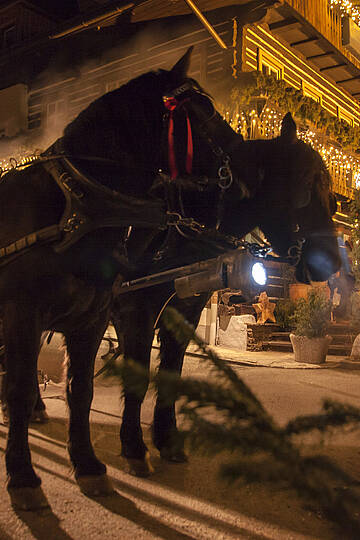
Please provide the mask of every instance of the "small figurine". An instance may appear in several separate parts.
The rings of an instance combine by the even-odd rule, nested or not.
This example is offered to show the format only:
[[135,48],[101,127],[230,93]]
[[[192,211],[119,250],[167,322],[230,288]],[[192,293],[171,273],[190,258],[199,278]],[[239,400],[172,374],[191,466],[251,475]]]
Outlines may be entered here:
[[274,310],[276,306],[276,304],[269,301],[268,294],[264,291],[260,293],[258,303],[252,304],[256,312],[257,318],[257,324],[264,324],[268,320],[275,323],[276,321],[274,314]]

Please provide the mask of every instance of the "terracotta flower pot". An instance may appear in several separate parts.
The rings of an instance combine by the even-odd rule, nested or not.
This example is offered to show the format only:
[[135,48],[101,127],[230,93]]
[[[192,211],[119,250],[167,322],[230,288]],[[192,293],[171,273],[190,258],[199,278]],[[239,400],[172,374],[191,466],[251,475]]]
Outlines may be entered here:
[[328,335],[318,338],[310,338],[293,334],[290,334],[290,341],[291,341],[295,357],[295,361],[303,363],[320,364],[326,362],[326,357],[331,340],[332,342],[332,337]]

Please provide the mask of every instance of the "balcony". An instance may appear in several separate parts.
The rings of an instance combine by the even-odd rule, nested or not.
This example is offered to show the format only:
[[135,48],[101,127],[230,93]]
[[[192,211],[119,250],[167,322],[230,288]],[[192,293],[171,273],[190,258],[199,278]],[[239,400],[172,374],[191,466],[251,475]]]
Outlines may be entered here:
[[345,47],[342,42],[342,20],[338,12],[329,8],[327,0],[285,0],[275,9],[271,10],[268,21],[269,28],[273,34],[288,45],[293,51],[301,54],[309,64],[316,68],[325,76],[345,90],[357,100],[360,96],[360,60]]

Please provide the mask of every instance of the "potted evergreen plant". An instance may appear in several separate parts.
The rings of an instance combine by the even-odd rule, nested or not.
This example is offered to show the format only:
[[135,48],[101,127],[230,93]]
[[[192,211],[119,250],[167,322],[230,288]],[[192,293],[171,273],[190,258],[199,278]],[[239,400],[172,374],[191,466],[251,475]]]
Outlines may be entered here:
[[294,313],[291,318],[294,330],[290,337],[295,356],[295,361],[300,362],[316,364],[320,364],[326,361],[327,351],[332,338],[327,334],[330,318],[331,304],[326,295],[325,291],[320,288],[313,287],[309,291],[306,299],[301,297],[297,302]]

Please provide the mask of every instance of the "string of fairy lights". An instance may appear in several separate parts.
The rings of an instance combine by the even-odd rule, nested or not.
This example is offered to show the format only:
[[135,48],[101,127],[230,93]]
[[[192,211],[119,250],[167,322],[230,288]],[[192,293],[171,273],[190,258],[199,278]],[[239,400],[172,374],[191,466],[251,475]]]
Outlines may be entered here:
[[[351,154],[334,145],[328,143],[321,140],[321,136],[311,129],[308,128],[303,130],[298,130],[298,137],[310,145],[320,153],[333,178],[334,187],[337,192],[348,197],[352,188],[360,189],[360,160]],[[283,113],[270,106],[265,106],[259,115],[255,109],[248,111],[241,111],[234,113],[227,111],[224,113],[225,118],[234,130],[243,135],[245,139],[262,138],[270,138],[278,136],[280,132]]]
[[360,26],[360,10],[359,6],[355,5],[349,0],[328,0],[328,4],[330,8],[334,10],[337,9],[342,17],[345,16],[349,16],[356,24]]
[[18,153],[16,157],[14,155],[13,157],[0,159],[0,177],[11,170],[29,165],[38,159],[39,159],[39,155],[32,152],[27,151],[23,153],[22,152]]
[[[320,153],[332,176],[335,191],[345,196],[352,196],[352,188],[360,189],[360,159],[336,146],[329,143],[320,135],[311,129],[298,130],[298,137],[310,145]],[[235,131],[242,134],[245,139],[266,138],[273,138],[280,134],[283,112],[266,103],[260,112],[254,109],[248,110],[240,110],[236,112],[224,111],[223,116]],[[33,152],[21,147],[15,157],[0,159],[0,176],[11,169],[29,165],[39,158],[39,151]]]

